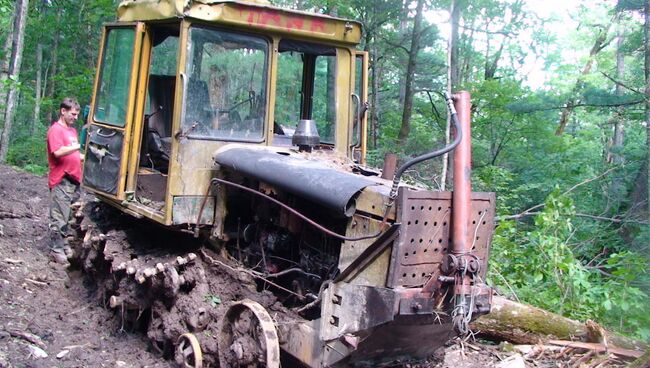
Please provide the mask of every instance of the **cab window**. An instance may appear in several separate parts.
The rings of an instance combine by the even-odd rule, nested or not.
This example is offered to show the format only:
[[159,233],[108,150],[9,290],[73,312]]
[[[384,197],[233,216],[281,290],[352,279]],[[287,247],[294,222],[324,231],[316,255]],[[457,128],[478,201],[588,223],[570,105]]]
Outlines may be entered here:
[[183,130],[189,138],[246,141],[259,141],[263,139],[266,102],[268,51],[268,41],[261,37],[203,28],[195,26],[190,28],[184,95],[182,124]]
[[95,121],[121,127],[125,125],[127,112],[129,89],[129,84],[131,76],[135,31],[133,28],[114,28],[107,31],[101,66],[101,71],[94,115]]
[[334,144],[336,121],[335,96],[336,57],[336,49],[332,47],[291,40],[281,40],[279,44],[279,50],[275,111],[274,132],[274,145],[290,145],[292,136],[300,119],[312,119],[316,121],[321,143],[328,144]]

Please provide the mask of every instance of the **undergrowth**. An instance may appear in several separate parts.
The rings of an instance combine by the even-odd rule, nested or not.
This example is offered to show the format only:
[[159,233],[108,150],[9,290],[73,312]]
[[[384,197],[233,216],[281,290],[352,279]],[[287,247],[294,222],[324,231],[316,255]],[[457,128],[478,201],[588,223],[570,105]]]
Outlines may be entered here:
[[494,237],[490,262],[489,281],[503,292],[538,307],[578,320],[592,319],[615,331],[646,340],[650,340],[650,315],[647,311],[650,298],[640,287],[648,280],[647,267],[648,262],[644,255],[634,251],[605,246],[590,261],[580,257],[572,241],[574,234],[575,206],[571,199],[555,190],[546,199],[544,208],[534,219],[534,224],[524,224],[511,221],[503,221],[499,223]]

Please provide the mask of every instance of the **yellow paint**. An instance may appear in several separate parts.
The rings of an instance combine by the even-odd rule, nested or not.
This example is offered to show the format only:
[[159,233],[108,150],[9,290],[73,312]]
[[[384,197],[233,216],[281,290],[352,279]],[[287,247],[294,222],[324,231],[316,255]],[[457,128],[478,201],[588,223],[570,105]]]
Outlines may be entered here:
[[95,103],[97,98],[100,73],[96,74],[89,121],[94,125],[107,127],[121,132],[124,138],[118,174],[118,178],[116,195],[102,192],[92,188],[84,187],[86,189],[120,201],[125,199],[125,187],[129,157],[129,151],[132,139],[131,134],[135,104],[136,87],[138,83],[138,74],[133,72],[137,70],[140,60],[144,35],[145,27],[144,23],[139,22],[137,23],[110,24],[105,27],[102,36],[102,48],[101,48],[98,61],[99,65],[97,70],[100,70],[104,51],[106,38],[110,29],[130,27],[135,27],[134,44],[134,50],[132,60],[133,68],[130,77],[126,119],[124,127],[102,124],[94,120],[94,113]]
[[[104,195],[133,212],[167,225],[172,225],[172,198],[178,196],[204,196],[211,179],[219,174],[213,165],[213,152],[230,142],[192,139],[180,137],[184,90],[187,82],[186,66],[189,30],[193,23],[208,24],[265,36],[270,40],[268,59],[266,101],[267,105],[263,140],[259,143],[248,143],[267,146],[272,145],[275,98],[275,87],[278,70],[278,44],[282,38],[289,37],[296,40],[317,42],[336,47],[336,89],[335,93],[336,115],[335,148],[341,154],[350,156],[351,124],[355,113],[351,98],[355,85],[355,77],[362,78],[363,92],[362,101],[366,100],[367,71],[361,76],[355,76],[355,69],[357,52],[353,47],[361,38],[361,25],[357,22],[321,15],[282,9],[266,5],[238,2],[227,2],[208,0],[128,0],[121,3],[117,12],[120,22],[107,27],[136,27],[132,74],[129,87],[129,99],[126,122],[123,129],[124,139],[117,196]],[[136,202],[125,202],[126,193],[137,192],[137,178],[144,120],[152,45],[151,35],[143,21],[166,19],[180,23],[179,48],[177,58],[177,69],[172,122],[172,141],[164,209],[159,212]],[[380,195],[371,197],[360,196],[361,206],[368,200],[382,200]],[[362,138],[362,156],[365,161],[365,143]],[[94,90],[98,91],[99,73],[96,77]],[[102,46],[99,57],[101,63],[104,50]],[[94,100],[97,96],[93,95],[92,110],[95,106]],[[101,43],[105,44],[106,30]],[[363,61],[367,68],[367,54]],[[365,132],[365,120],[362,125]],[[113,129],[117,127],[105,125]]]
[[146,27],[144,29],[142,49],[142,56],[138,65],[134,70],[137,70],[138,79],[137,80],[135,108],[135,113],[133,117],[133,128],[131,129],[132,139],[128,168],[126,188],[126,192],[135,192],[137,183],[137,174],[139,165],[140,151],[142,143],[142,138],[144,119],[145,102],[147,94],[148,76],[148,70],[150,62],[152,44],[151,35]]
[[362,27],[359,22],[342,19],[319,14],[309,13],[275,7],[269,5],[247,2],[199,0],[125,0],[118,6],[118,17],[119,21],[150,20],[157,20],[188,17],[212,23],[219,23],[225,25],[263,29],[267,32],[302,37],[340,42],[351,44],[357,44],[361,37]]
[[[368,101],[368,84],[369,56],[368,52],[362,51],[357,51],[355,55],[362,55],[362,76],[358,76],[354,79],[361,77],[361,83],[362,89],[360,98],[362,104],[364,101]],[[368,134],[368,128],[367,126],[369,110],[363,116],[361,123],[361,135],[360,139],[361,145],[361,164],[366,165],[367,144]],[[352,69],[356,71],[356,68]]]
[[165,203],[165,225],[171,225],[172,221],[172,207],[173,203],[172,199],[174,195],[182,195],[183,193],[177,190],[179,182],[182,178],[183,173],[181,172],[182,166],[177,159],[179,152],[179,141],[176,137],[176,133],[181,131],[182,101],[187,75],[184,73],[186,61],[187,39],[189,35],[189,29],[190,23],[186,20],[182,20],[181,25],[179,43],[179,53],[177,59],[177,70],[174,103],[174,113],[172,119],[172,143],[167,182],[167,193]]
[[349,138],[349,128],[353,112],[351,106],[351,96],[353,89],[353,82],[350,71],[353,70],[354,60],[349,49],[339,48],[336,54],[336,80],[335,99],[336,113],[335,142],[336,150],[347,156],[350,139]]

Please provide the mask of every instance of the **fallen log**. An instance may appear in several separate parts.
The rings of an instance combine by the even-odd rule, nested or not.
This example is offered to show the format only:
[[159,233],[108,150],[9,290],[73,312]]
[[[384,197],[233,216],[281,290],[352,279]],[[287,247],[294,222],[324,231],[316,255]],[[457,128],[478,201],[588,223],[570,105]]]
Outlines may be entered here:
[[645,354],[640,357],[629,365],[628,364],[628,368],[650,368],[650,350],[647,350]]
[[630,350],[643,351],[648,350],[648,345],[644,342],[623,336],[612,332],[606,331],[598,326],[599,331],[594,331],[593,324],[580,322],[528,305],[512,301],[496,295],[493,298],[492,309],[490,313],[480,317],[470,325],[473,331],[479,331],[479,334],[488,337],[508,341],[514,344],[530,344],[545,343],[551,340],[565,340],[601,343]]
[[613,346],[614,347],[609,347],[604,344],[600,343],[592,343],[576,341],[558,340],[551,340],[547,342],[552,345],[562,346],[587,350],[593,351],[597,353],[609,352],[614,354],[628,358],[637,358],[641,357],[644,353],[642,351],[625,349]]

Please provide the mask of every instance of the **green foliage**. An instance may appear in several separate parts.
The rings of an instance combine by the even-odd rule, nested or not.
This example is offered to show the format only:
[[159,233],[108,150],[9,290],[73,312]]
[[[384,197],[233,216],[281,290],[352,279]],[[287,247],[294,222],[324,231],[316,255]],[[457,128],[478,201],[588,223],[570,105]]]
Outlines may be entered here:
[[596,266],[577,259],[575,251],[569,244],[575,230],[573,222],[575,211],[574,203],[556,188],[546,199],[544,210],[534,218],[534,226],[520,226],[513,222],[504,221],[498,226],[494,239],[489,279],[499,288],[537,306],[580,320],[596,319],[614,329],[646,339],[650,337],[648,326],[650,319],[645,310],[650,298],[634,284],[645,270],[645,260],[637,253],[626,251],[608,254]]
[[204,297],[205,301],[208,302],[211,306],[216,308],[216,307],[222,303],[222,301],[220,297],[216,295],[210,294],[206,294]]
[[28,171],[40,174],[47,172],[47,162],[45,142],[44,136],[38,136],[34,135],[15,142],[10,147],[7,157],[7,163],[21,167]]

